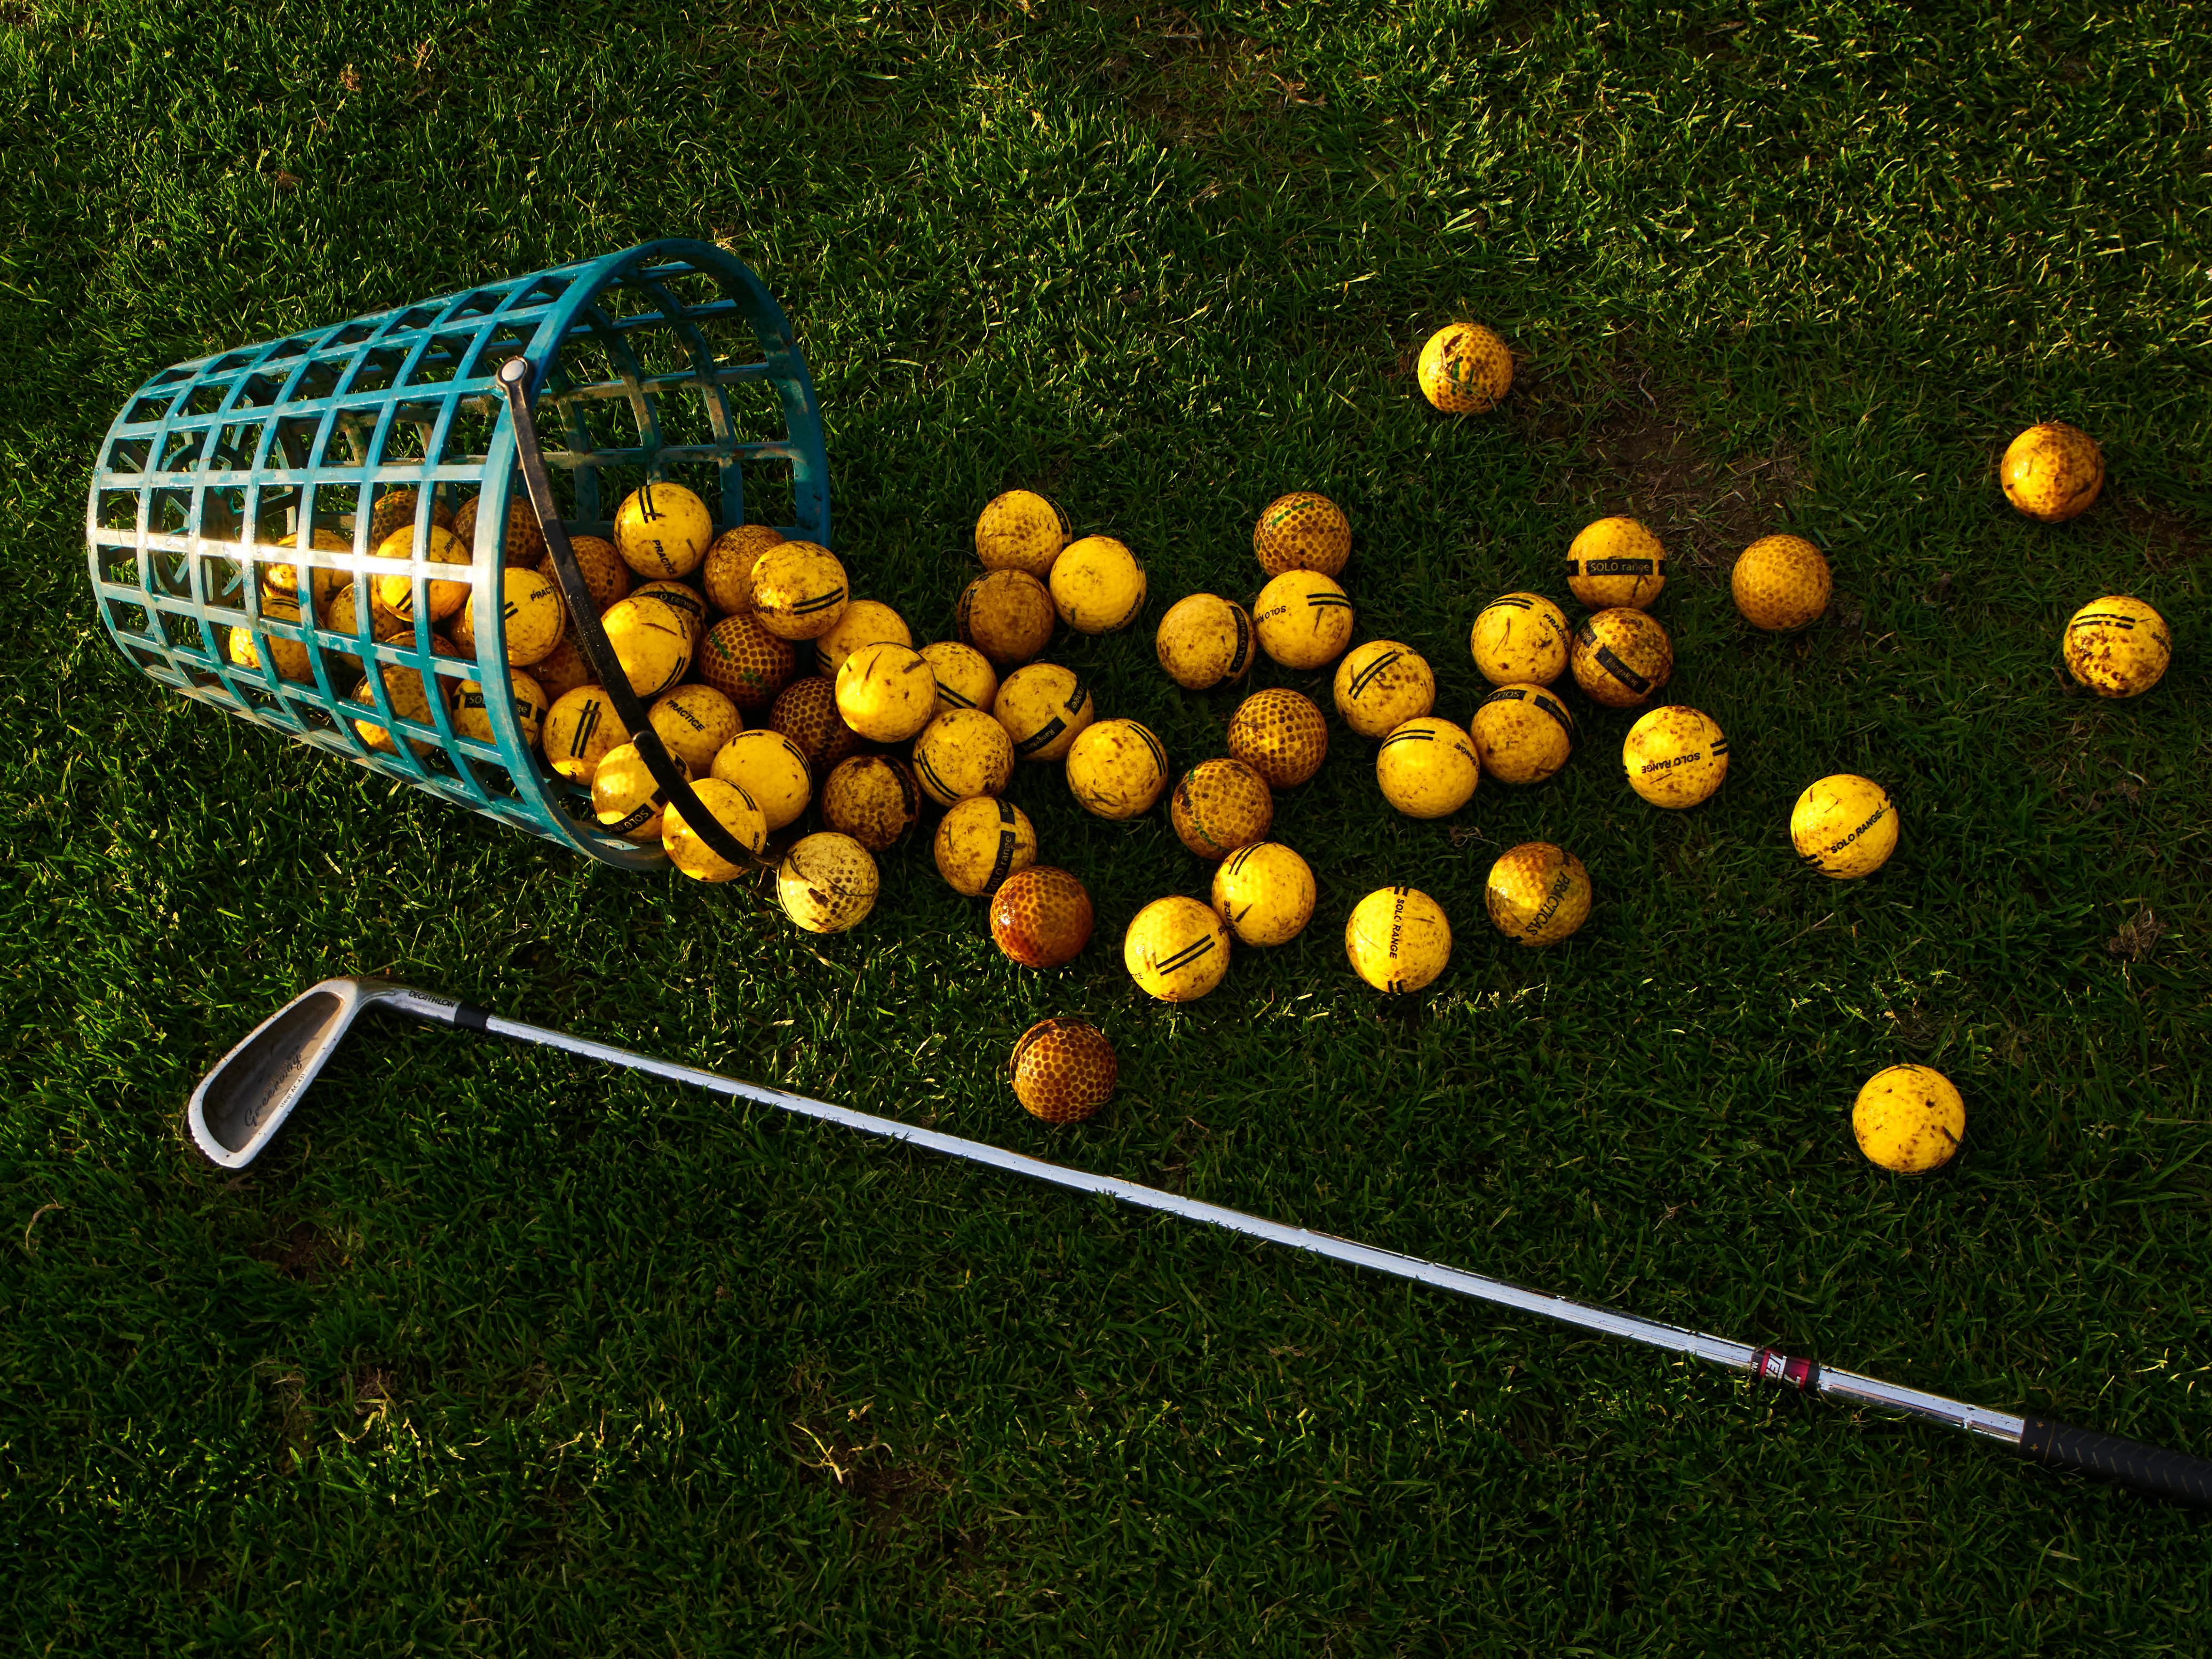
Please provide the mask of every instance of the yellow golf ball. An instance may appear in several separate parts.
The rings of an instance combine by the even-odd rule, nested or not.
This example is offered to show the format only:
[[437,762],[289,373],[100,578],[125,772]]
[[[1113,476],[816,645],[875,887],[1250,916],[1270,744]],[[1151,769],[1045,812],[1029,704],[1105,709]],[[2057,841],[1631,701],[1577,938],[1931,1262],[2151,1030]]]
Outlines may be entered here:
[[933,717],[938,698],[938,683],[927,661],[918,652],[896,644],[880,643],[862,647],[848,656],[836,677],[835,693],[838,713],[861,738],[879,743],[898,743],[915,737]]
[[[410,623],[415,617],[416,579],[412,574],[396,574],[375,577],[373,586],[378,604],[394,617]],[[432,578],[422,583],[431,620],[440,623],[452,617],[468,600],[471,585],[466,580]],[[472,554],[449,530],[433,526],[422,546],[422,557],[441,564],[466,567],[471,562]],[[389,560],[414,558],[418,543],[415,529],[410,523],[401,527],[374,548],[374,557]]]
[[668,750],[684,762],[693,777],[708,773],[720,750],[743,730],[743,721],[733,702],[711,685],[696,684],[679,686],[659,697],[648,709],[648,721]]
[[849,601],[835,625],[815,640],[819,672],[833,677],[852,652],[866,645],[887,642],[911,647],[914,641],[907,623],[893,607],[874,600],[857,599]]
[[631,493],[620,505],[614,521],[614,547],[631,570],[647,579],[681,579],[700,566],[714,538],[711,514],[699,495],[680,484],[654,481]]
[[1628,782],[1638,796],[1652,805],[1670,809],[1691,808],[1711,798],[1724,781],[1729,763],[1729,743],[1717,722],[1698,710],[1674,704],[1650,710],[1635,721],[1623,742],[1622,759]]
[[1528,842],[1513,848],[1494,862],[1486,884],[1486,907],[1494,925],[1510,939],[1526,947],[1552,945],[1574,933],[1586,921],[1592,905],[1592,890],[1587,870],[1578,858],[1550,843]]
[[1360,736],[1382,738],[1406,721],[1428,714],[1435,704],[1436,684],[1432,671],[1422,657],[1409,647],[1393,641],[1370,641],[1354,648],[1340,661],[1333,681],[1334,702],[1340,717]]
[[2159,682],[2171,660],[2171,635],[2159,612],[2141,600],[2123,595],[2103,596],[2075,613],[2067,624],[2061,646],[2068,672],[2079,683],[2106,697],[2132,697],[2148,690]]
[[708,604],[699,591],[687,583],[663,578],[634,586],[628,598],[653,600],[670,608],[682,623],[695,654],[708,624]]
[[1188,690],[1200,690],[1243,678],[1251,665],[1254,642],[1251,620],[1243,608],[1214,594],[1199,592],[1179,601],[1164,614],[1156,633],[1156,653],[1162,667],[1176,683]]
[[1479,612],[1470,633],[1470,651],[1477,670],[1493,684],[1528,684],[1550,686],[1568,667],[1571,638],[1565,615],[1556,604],[1539,593],[1519,592],[1501,596]]
[[1297,936],[1310,921],[1316,900],[1316,884],[1310,866],[1296,851],[1280,843],[1260,842],[1231,852],[1216,872],[1211,889],[1212,905],[1240,943],[1262,947],[1280,945]]
[[1899,817],[1882,787],[1857,775],[1833,775],[1808,786],[1794,805],[1790,826],[1792,842],[1803,861],[1833,879],[1852,879],[1867,876],[1885,863],[1895,849],[1899,836]]
[[[566,610],[554,580],[538,570],[522,567],[506,567],[501,573],[501,625],[510,667],[532,667],[550,656],[560,643],[567,628]],[[477,654],[475,602],[460,605],[453,621],[453,641],[468,656]]]
[[588,786],[605,753],[631,738],[603,687],[588,684],[574,689],[556,699],[546,714],[540,742],[546,759],[557,774],[574,782]]
[[826,549],[811,542],[794,541],[772,545],[759,554],[751,574],[753,615],[762,626],[780,638],[793,641],[819,639],[831,631],[842,618],[849,598],[848,582],[842,562]]
[[1253,769],[1273,791],[1296,787],[1311,780],[1325,760],[1329,742],[1325,719],[1312,700],[1292,690],[1270,687],[1245,698],[1231,717],[1225,737],[1230,756]]
[[767,830],[772,834],[794,822],[811,803],[812,793],[811,774],[806,757],[790,738],[771,729],[763,728],[738,732],[718,750],[711,763],[711,777],[738,787],[751,798],[763,814]]
[[1362,980],[1379,991],[1396,994],[1419,991],[1435,981],[1449,963],[1453,941],[1449,921],[1443,908],[1424,892],[1402,885],[1379,890],[1366,896],[1354,907],[1346,924],[1345,944],[1351,966]]
[[1354,625],[1353,606],[1344,589],[1330,577],[1314,571],[1292,570],[1273,578],[1261,592],[1252,612],[1252,623],[1259,645],[1276,663],[1295,670],[1311,670],[1334,660],[1348,647]]
[[700,678],[727,696],[740,711],[768,708],[794,675],[797,662],[792,645],[763,628],[750,612],[726,616],[707,632],[696,655]]
[[1545,687],[1531,684],[1505,685],[1494,690],[1476,708],[1468,731],[1483,772],[1507,784],[1527,785],[1547,781],[1563,768],[1570,757],[1575,732],[1572,715],[1559,696]]
[[2001,483],[2007,497],[2019,512],[2046,524],[2067,521],[2084,511],[2098,499],[2106,474],[2100,450],[2095,441],[2079,428],[2063,422],[2042,422],[2024,430],[2008,446],[2001,466]]
[[[524,743],[533,749],[538,746],[549,704],[545,693],[531,675],[515,670],[509,676],[515,718]],[[457,733],[488,744],[495,740],[486,696],[482,684],[475,680],[462,680],[456,690],[454,726]]]
[[1170,777],[1165,748],[1150,730],[1133,720],[1114,719],[1092,722],[1078,734],[1067,755],[1065,769],[1067,783],[1079,805],[1097,816],[1111,820],[1127,820],[1149,811],[1157,802]]
[[[265,635],[271,664],[281,678],[305,684],[313,678],[307,644],[271,633]],[[234,665],[250,670],[259,670],[263,659],[252,629],[234,626],[228,632],[227,655]],[[301,611],[295,598],[272,590],[261,595],[261,611],[266,620],[301,626]]]
[[691,665],[692,653],[689,633],[683,618],[658,601],[634,595],[615,603],[599,620],[634,694],[641,698],[653,698],[682,679]]
[[1818,621],[1828,605],[1832,589],[1832,574],[1825,556],[1810,542],[1793,535],[1771,535],[1754,541],[1740,554],[1731,571],[1731,592],[1740,613],[1754,626],[1770,631],[1790,631]]
[[746,614],[753,609],[751,573],[761,554],[785,539],[778,530],[764,525],[750,524],[735,526],[718,537],[710,546],[701,576],[707,596],[717,610],[726,614]]
[[975,531],[975,544],[979,559],[988,569],[1012,568],[1040,579],[1047,576],[1073,532],[1064,513],[1051,499],[1025,489],[1006,491],[988,503],[979,516]]
[[936,716],[915,740],[911,760],[924,793],[941,807],[975,797],[994,796],[1005,790],[1013,770],[1015,753],[1007,732],[994,715],[977,709],[955,709]]
[[1376,758],[1376,780],[1388,803],[1406,816],[1425,819],[1442,817],[1457,811],[1474,795],[1481,771],[1479,759],[1468,735],[1451,722],[1433,717],[1421,717],[1406,721],[1386,736]]
[[1495,407],[1509,392],[1513,374],[1512,356],[1504,340],[1493,331],[1480,324],[1462,322],[1449,325],[1431,336],[1420,352],[1417,372],[1419,386],[1427,401],[1441,411],[1455,414],[1484,413]]
[[998,689],[989,709],[1006,732],[1018,758],[1033,762],[1063,760],[1079,734],[1094,719],[1095,708],[1090,690],[1073,671],[1056,665],[1036,662],[1014,671]]
[[870,914],[879,890],[879,873],[872,854],[856,839],[835,832],[821,832],[803,837],[787,853],[777,872],[778,900],[788,917],[804,931],[818,933],[842,933],[851,928]]
[[1218,860],[1237,848],[1263,842],[1273,821],[1273,797],[1266,783],[1254,769],[1234,759],[1213,759],[1200,763],[1180,780],[1170,799],[1170,822],[1179,837],[1194,856]]
[[1138,986],[1158,1000],[1182,1003],[1200,998],[1217,987],[1227,972],[1231,954],[1231,934],[1211,907],[1190,897],[1172,896],[1153,901],[1135,915],[1125,933],[1123,961]]
[[1346,514],[1328,498],[1311,491],[1296,491],[1279,496],[1261,513],[1254,528],[1253,544],[1255,556],[1271,578],[1290,570],[1310,570],[1331,577],[1338,575],[1347,561],[1352,534]]
[[1877,1073],[1863,1085],[1853,1104],[1853,1131],[1862,1152],[1871,1161],[1889,1170],[1905,1174],[1923,1174],[1942,1167],[1956,1153],[1962,1141],[1966,1120],[1963,1097],[1946,1076],[1931,1067],[1904,1063]]
[[908,763],[891,757],[871,754],[853,756],[832,769],[822,789],[822,817],[830,829],[851,836],[872,852],[882,853],[897,842],[919,818],[921,798],[919,786]]
[[956,613],[957,630],[962,641],[1000,667],[1032,659],[1049,646],[1057,615],[1049,592],[1038,578],[1016,568],[994,570],[969,584],[958,599]]
[[1608,517],[1594,521],[1576,536],[1565,558],[1569,586],[1577,600],[1594,611],[1619,607],[1647,609],[1665,586],[1668,557],[1660,539],[1638,520],[1623,517]]
[[[730,881],[743,873],[744,867],[715,851],[686,823],[680,810],[672,804],[663,810],[661,842],[672,864],[682,873],[708,884]],[[710,777],[695,781],[691,786],[702,806],[746,850],[757,857],[766,845],[766,821],[759,807],[741,787]]]
[[1148,585],[1144,568],[1124,543],[1107,536],[1088,536],[1067,544],[1052,567],[1048,586],[1060,620],[1076,631],[1094,635],[1117,631],[1133,622],[1144,605]]
[[1000,798],[978,797],[961,801],[947,811],[939,823],[932,848],[937,869],[948,885],[966,897],[986,896],[994,893],[1009,876],[1036,863],[1038,840],[1030,819],[1018,806]]
[[990,661],[975,649],[955,641],[933,642],[921,647],[920,653],[930,665],[937,689],[933,714],[941,714],[956,708],[992,709],[1000,688],[1000,677]]
[[[667,798],[635,744],[628,742],[610,750],[595,770],[590,789],[594,818],[605,833],[642,843],[659,841]],[[678,760],[677,765],[689,781],[689,772]]]
[[1671,642],[1663,626],[1645,613],[1629,607],[1601,611],[1585,619],[1575,632],[1570,664],[1577,684],[1593,701],[1611,708],[1630,708],[1644,702],[1668,682],[1674,665]]

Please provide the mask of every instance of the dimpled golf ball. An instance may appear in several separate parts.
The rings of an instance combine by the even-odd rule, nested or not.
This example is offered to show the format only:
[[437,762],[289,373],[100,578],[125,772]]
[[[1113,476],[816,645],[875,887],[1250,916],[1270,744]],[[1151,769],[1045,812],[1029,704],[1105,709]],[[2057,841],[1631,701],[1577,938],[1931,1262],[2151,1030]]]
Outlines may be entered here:
[[594,675],[572,630],[557,643],[553,651],[530,669],[531,675],[544,690],[549,702],[581,685],[592,683]]
[[778,900],[788,917],[803,930],[817,933],[842,933],[855,926],[871,912],[879,889],[879,873],[872,854],[855,839],[836,832],[821,832],[804,836],[792,847],[781,863],[777,877]]
[[1731,592],[1739,612],[1754,626],[1768,631],[1790,631],[1808,626],[1825,614],[1833,586],[1828,562],[1816,545],[1793,535],[1771,535],[1754,541],[1739,555],[1731,573]]
[[[504,565],[534,568],[545,553],[546,544],[542,527],[526,493],[518,486],[509,500],[504,528],[504,543],[500,559]],[[481,497],[472,497],[456,511],[453,526],[455,535],[473,548],[482,506]],[[495,527],[494,537],[499,538],[501,532]]]
[[1895,849],[1899,836],[1899,820],[1892,802],[1880,785],[1857,775],[1835,775],[1820,780],[1802,792],[1792,809],[1790,828],[1793,844],[1804,863],[1834,879],[1853,879],[1867,876],[1885,863]]
[[738,733],[716,753],[709,765],[712,777],[742,787],[761,809],[769,833],[777,832],[796,820],[811,802],[811,769],[804,752],[788,738],[768,727]]
[[[642,754],[635,744],[623,744],[609,751],[595,771],[590,790],[594,817],[603,831],[641,843],[659,842],[661,836],[666,796]],[[689,781],[690,774],[679,760],[676,764]]]
[[1574,933],[1586,921],[1592,905],[1592,890],[1587,870],[1578,858],[1550,843],[1530,842],[1514,847],[1496,861],[1488,874],[1485,905],[1494,925],[1510,939],[1524,946],[1539,947],[1555,944]]
[[[313,679],[308,648],[304,643],[273,634],[266,635],[270,664],[282,678],[303,684]],[[263,660],[252,629],[234,626],[228,632],[227,653],[233,665],[250,670],[259,670]],[[298,626],[301,624],[301,611],[295,598],[270,591],[261,597],[261,611],[267,620]]]
[[1578,686],[1595,702],[1614,708],[1641,705],[1668,682],[1674,667],[1671,642],[1663,626],[1644,612],[1631,608],[1614,608],[1586,617],[1574,635],[1571,666]]
[[908,763],[893,757],[870,754],[852,756],[831,770],[822,788],[822,817],[828,828],[852,837],[872,853],[885,852],[902,837],[919,818],[921,793]]
[[1079,805],[1098,817],[1113,820],[1130,819],[1152,809],[1165,787],[1170,775],[1166,754],[1158,738],[1147,728],[1134,720],[1115,719],[1093,722],[1080,732],[1068,751],[1065,768],[1067,782]]
[[1871,1162],[1899,1174],[1923,1174],[1936,1170],[1949,1161],[1962,1143],[1966,1118],[1962,1097],[1946,1075],[1925,1065],[1903,1064],[1878,1072],[1861,1088],[1853,1106],[1852,1126],[1860,1149]]
[[2001,482],[2006,496],[2019,512],[2046,524],[2067,521],[2084,511],[2097,500],[2106,475],[2100,449],[2095,441],[2081,429],[2063,422],[2042,422],[2024,430],[2008,446],[2001,466]]
[[942,878],[963,897],[988,896],[1012,875],[1034,865],[1037,849],[1036,834],[1028,817],[1012,803],[1002,799],[977,797],[955,804],[941,819],[933,845],[933,860]]
[[848,602],[848,582],[842,562],[818,544],[794,540],[769,547],[759,555],[751,574],[753,614],[763,627],[781,639],[795,641],[817,639],[829,633],[841,619]]
[[1276,498],[1260,515],[1254,530],[1253,544],[1255,556],[1271,578],[1291,570],[1306,570],[1333,577],[1340,574],[1348,557],[1352,535],[1345,514],[1328,498],[1311,491],[1294,491]]
[[1569,586],[1577,599],[1594,611],[1618,607],[1646,609],[1665,586],[1667,556],[1660,539],[1638,520],[1610,516],[1594,521],[1576,536],[1565,558]]
[[1480,611],[1470,632],[1470,651],[1477,670],[1493,684],[1552,684],[1568,669],[1571,635],[1564,613],[1557,605],[1540,593],[1521,592],[1503,595]]
[[921,647],[920,653],[930,665],[938,688],[933,714],[941,714],[953,708],[992,708],[1001,684],[991,661],[972,647],[954,641],[933,642]]
[[1729,763],[1729,743],[1717,722],[1698,710],[1674,704],[1650,710],[1636,721],[1623,741],[1622,759],[1628,782],[1640,798],[1655,805],[1673,809],[1691,808],[1712,797],[1725,778]]
[[893,607],[872,599],[849,600],[836,624],[815,641],[819,673],[833,677],[852,652],[866,645],[887,642],[911,647],[914,640],[907,623]]
[[[371,547],[377,547],[401,526],[415,525],[419,515],[420,492],[413,489],[388,489],[376,496],[372,509],[368,541]],[[432,524],[450,531],[455,521],[454,512],[445,501],[433,498]]]
[[1250,667],[1255,650],[1251,620],[1242,607],[1212,593],[1197,593],[1176,603],[1163,617],[1156,633],[1156,653],[1162,667],[1176,683],[1188,690],[1202,690],[1243,678]]
[[1158,1000],[1179,1003],[1202,998],[1218,986],[1227,972],[1231,952],[1230,935],[1224,922],[1208,905],[1187,896],[1172,896],[1153,901],[1137,914],[1126,931],[1123,951],[1125,965],[1139,988]]
[[956,611],[957,630],[962,641],[974,648],[1000,667],[1032,659],[1049,645],[1057,614],[1048,591],[1038,578],[1018,568],[994,570],[972,582],[961,594]]
[[1096,710],[1090,691],[1075,672],[1056,665],[1036,662],[1014,671],[1000,687],[989,709],[1005,730],[1019,760],[1042,763],[1064,759],[1079,735],[1092,720]]
[[1417,991],[1434,981],[1449,963],[1453,940],[1449,920],[1442,907],[1424,892],[1403,885],[1376,890],[1361,900],[1347,919],[1344,941],[1352,970],[1372,988],[1393,995]]
[[[422,539],[410,523],[403,526],[374,548],[374,557],[393,560],[413,558],[419,544],[422,558],[443,565],[468,566],[473,556],[449,530],[434,526]],[[410,622],[415,616],[416,578],[407,573],[378,576],[372,584],[377,602],[394,617]],[[471,595],[471,584],[465,580],[431,578],[422,583],[429,615],[434,622],[442,622],[460,609]]]
[[1051,499],[1028,489],[1013,489],[992,499],[982,510],[975,529],[975,544],[978,557],[988,569],[1017,569],[1041,580],[1048,575],[1073,532],[1065,514]]
[[1510,391],[1513,373],[1510,352],[1499,335],[1480,324],[1461,322],[1445,325],[1429,338],[1420,354],[1416,374],[1424,396],[1437,410],[1451,414],[1484,413],[1495,407]]
[[701,574],[706,595],[717,610],[726,614],[744,614],[752,611],[752,571],[763,552],[785,540],[779,530],[764,525],[740,525],[723,532],[711,545]]
[[1417,653],[1397,641],[1372,640],[1354,648],[1339,662],[1333,684],[1334,701],[1340,717],[1360,736],[1380,739],[1407,720],[1429,714],[1435,703],[1436,681],[1428,663]]
[[1299,854],[1281,843],[1262,842],[1240,848],[1224,860],[1215,874],[1211,889],[1212,906],[1241,944],[1269,947],[1288,942],[1303,930],[1313,915],[1317,887],[1310,868]]
[[811,770],[817,779],[825,777],[858,749],[862,740],[837,712],[833,680],[817,674],[797,678],[777,696],[768,714],[768,727],[788,738],[808,759]]
[[1348,647],[1354,625],[1353,606],[1344,589],[1333,579],[1316,572],[1294,569],[1269,580],[1256,601],[1252,616],[1255,635],[1261,648],[1276,663],[1295,670],[1311,670],[1334,661]]
[[1305,784],[1317,773],[1328,753],[1328,736],[1325,719],[1317,706],[1303,694],[1284,688],[1271,688],[1251,694],[1238,706],[1227,726],[1226,745],[1231,757],[1250,767],[1273,791]]
[[[746,867],[732,861],[708,844],[686,822],[680,809],[672,803],[664,811],[661,842],[672,864],[688,877],[711,884],[735,879]],[[758,806],[741,787],[709,778],[695,782],[691,787],[702,805],[748,852],[757,857],[766,845],[766,822]]]
[[1027,967],[1048,970],[1065,965],[1080,953],[1091,939],[1095,918],[1091,900],[1082,883],[1067,871],[1054,866],[1033,865],[1008,875],[993,896],[989,921],[994,941],[1007,957]]
[[738,708],[745,712],[768,707],[793,676],[797,661],[791,644],[763,629],[750,613],[726,616],[708,631],[696,656],[700,678],[727,696]]
[[[573,534],[568,537],[570,549],[589,595],[594,614],[599,614],[617,600],[627,595],[635,577],[611,541],[590,535]],[[537,563],[540,573],[558,583],[557,564],[550,548]]]
[[1055,1125],[1084,1121],[1110,1097],[1117,1079],[1117,1061],[1111,1043],[1097,1027],[1083,1020],[1056,1018],[1043,1020],[1026,1031],[1015,1045],[1010,1072],[1013,1090],[1024,1108],[1039,1119]]
[[1563,768],[1571,755],[1574,720],[1565,704],[1554,692],[1537,684],[1513,684],[1497,688],[1477,707],[1468,731],[1484,773],[1508,784],[1528,785],[1547,781]]
[[1089,536],[1069,544],[1052,567],[1048,586],[1060,620],[1076,631],[1093,635],[1117,631],[1129,625],[1142,609],[1148,591],[1145,569],[1125,544],[1108,536]]
[[2064,663],[2074,678],[2101,696],[2120,698],[2138,696],[2157,684],[2171,659],[2171,636],[2162,617],[2150,605],[2131,597],[2114,595],[2100,598],[2075,613],[2063,631],[2062,647]]
[[975,797],[995,795],[1006,788],[1014,768],[1014,750],[1005,729],[992,714],[976,709],[961,709],[937,715],[915,739],[912,753],[914,769],[925,793],[940,807]]
[[924,657],[908,647],[885,642],[860,647],[847,659],[835,679],[836,708],[848,725],[865,739],[880,743],[902,743],[917,735],[934,716],[938,694],[936,678]]
[[631,493],[620,505],[614,523],[614,547],[633,571],[647,579],[678,579],[687,575],[702,562],[714,538],[711,515],[701,496],[681,484],[654,481]]
[[1264,780],[1249,767],[1235,759],[1214,759],[1200,763],[1181,779],[1170,799],[1170,820],[1179,837],[1194,855],[1207,860],[1220,860],[1234,850],[1264,840],[1273,822],[1273,797]]
[[1480,763],[1468,735],[1451,722],[1435,717],[1421,717],[1404,722],[1385,738],[1376,759],[1376,776],[1386,800],[1405,816],[1425,819],[1442,817],[1457,811],[1474,796],[1480,781]]

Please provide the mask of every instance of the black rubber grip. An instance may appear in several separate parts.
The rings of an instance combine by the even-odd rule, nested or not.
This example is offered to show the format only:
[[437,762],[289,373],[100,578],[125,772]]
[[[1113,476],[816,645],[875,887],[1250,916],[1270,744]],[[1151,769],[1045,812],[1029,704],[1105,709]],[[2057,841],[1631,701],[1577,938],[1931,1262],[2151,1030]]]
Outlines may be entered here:
[[451,1021],[457,1028],[474,1031],[485,1031],[488,1028],[489,1011],[477,1006],[463,1002],[456,1005]]
[[2196,1507],[2212,1508],[2212,1462],[2094,1431],[2029,1415],[2019,1445],[2022,1453],[2050,1468],[2063,1469],[2120,1485],[2145,1494]]

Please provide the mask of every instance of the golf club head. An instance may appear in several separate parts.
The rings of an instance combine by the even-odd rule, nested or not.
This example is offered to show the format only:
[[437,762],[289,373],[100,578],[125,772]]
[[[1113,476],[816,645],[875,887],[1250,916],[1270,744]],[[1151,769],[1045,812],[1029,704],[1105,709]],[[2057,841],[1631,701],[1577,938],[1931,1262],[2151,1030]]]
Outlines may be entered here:
[[228,1169],[242,1168],[258,1156],[290,1114],[362,1012],[383,1003],[398,1003],[422,1017],[450,1019],[456,1005],[392,982],[369,978],[332,978],[315,985],[270,1017],[235,1046],[200,1082],[188,1102],[187,1121],[194,1143],[212,1162]]

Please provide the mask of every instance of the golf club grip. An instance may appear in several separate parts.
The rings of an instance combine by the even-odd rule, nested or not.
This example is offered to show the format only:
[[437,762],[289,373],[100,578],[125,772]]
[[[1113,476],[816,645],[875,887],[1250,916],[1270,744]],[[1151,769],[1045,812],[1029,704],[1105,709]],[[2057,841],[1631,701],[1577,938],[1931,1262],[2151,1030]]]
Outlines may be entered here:
[[701,841],[726,861],[741,868],[762,861],[704,806],[649,720],[643,701],[635,695],[589,599],[588,589],[575,560],[545,468],[529,399],[532,386],[527,358],[514,357],[501,365],[497,378],[507,396],[516,441],[517,465],[547,544],[550,562],[580,647],[665,799]]
[[2029,1415],[2019,1444],[2022,1453],[2043,1464],[2123,1486],[2142,1493],[2199,1508],[2212,1508],[2212,1462],[2099,1431]]

